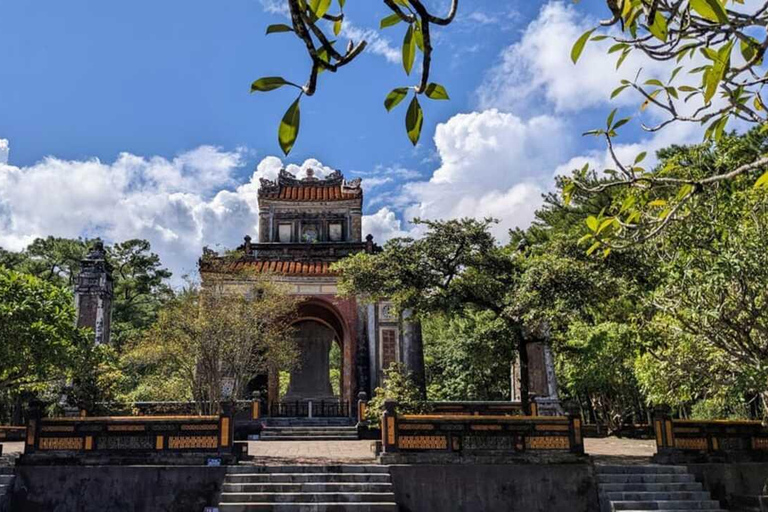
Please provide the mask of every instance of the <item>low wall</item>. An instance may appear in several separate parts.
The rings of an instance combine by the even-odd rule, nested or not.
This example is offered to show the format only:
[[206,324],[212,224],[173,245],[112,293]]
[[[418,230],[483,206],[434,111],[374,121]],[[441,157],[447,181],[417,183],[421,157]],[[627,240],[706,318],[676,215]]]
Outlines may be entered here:
[[698,482],[702,483],[705,489],[712,493],[712,498],[731,505],[734,496],[755,496],[763,494],[763,488],[768,478],[768,463],[760,462],[732,463],[714,463],[686,464],[689,472],[693,474]]
[[18,466],[12,500],[12,511],[17,512],[101,512],[105,511],[202,512],[204,507],[216,504],[226,472],[226,467],[187,466],[183,467],[141,466],[112,466],[90,467],[55,466]]
[[466,464],[446,465],[400,465],[390,466],[397,502],[402,512],[591,512],[599,510],[596,480],[592,464],[566,464],[470,465]]

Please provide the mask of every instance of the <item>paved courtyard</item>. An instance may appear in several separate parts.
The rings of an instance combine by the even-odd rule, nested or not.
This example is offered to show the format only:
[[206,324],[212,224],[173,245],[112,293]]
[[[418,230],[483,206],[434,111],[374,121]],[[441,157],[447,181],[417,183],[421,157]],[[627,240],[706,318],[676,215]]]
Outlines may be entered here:
[[[371,446],[374,441],[250,441],[249,446],[249,453],[259,461],[271,464],[280,464],[288,462],[321,464],[336,463],[353,463],[370,462],[375,459]],[[598,463],[646,463],[655,453],[655,442],[651,440],[640,440],[613,438],[585,439],[585,450],[594,457]],[[21,453],[24,447],[22,442],[3,443],[3,454]]]

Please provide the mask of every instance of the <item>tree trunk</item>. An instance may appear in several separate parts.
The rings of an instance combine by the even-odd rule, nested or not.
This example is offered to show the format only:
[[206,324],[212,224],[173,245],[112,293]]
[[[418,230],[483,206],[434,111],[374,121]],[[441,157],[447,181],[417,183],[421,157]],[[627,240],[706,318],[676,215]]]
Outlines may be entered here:
[[527,343],[524,337],[521,334],[518,345],[518,353],[520,369],[520,395],[522,408],[525,415],[531,415],[531,411],[529,391],[529,365],[527,347]]

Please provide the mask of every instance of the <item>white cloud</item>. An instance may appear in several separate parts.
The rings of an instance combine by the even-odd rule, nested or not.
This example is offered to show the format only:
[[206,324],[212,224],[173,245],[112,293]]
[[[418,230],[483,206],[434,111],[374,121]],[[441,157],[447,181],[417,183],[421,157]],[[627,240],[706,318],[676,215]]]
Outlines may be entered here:
[[366,215],[363,217],[362,228],[365,235],[370,234],[374,236],[374,241],[380,244],[392,238],[408,236],[410,234],[402,229],[402,223],[397,217],[395,213],[387,207],[383,207],[375,213],[371,215]]
[[9,154],[9,141],[6,139],[0,139],[0,164],[5,164],[8,162]]
[[[485,81],[478,91],[480,108],[496,107],[505,110],[518,112],[529,107],[535,97],[542,97],[559,112],[572,112],[595,106],[609,101],[611,92],[619,85],[620,79],[633,79],[639,68],[643,67],[643,76],[667,79],[676,63],[656,62],[633,51],[617,72],[615,65],[618,54],[607,55],[607,50],[612,44],[611,40],[588,42],[576,66],[570,61],[570,50],[573,44],[583,32],[597,25],[597,20],[585,17],[579,9],[559,1],[552,1],[543,6],[537,18],[529,24],[519,41],[503,50],[500,63],[489,72]],[[637,96],[626,93],[613,100],[616,105],[639,104]]]
[[[31,166],[17,167],[0,163],[0,246],[14,250],[22,249],[36,238],[50,235],[64,237],[99,236],[111,242],[140,237],[149,240],[166,265],[175,272],[177,280],[182,274],[194,272],[196,262],[204,245],[230,247],[237,245],[245,234],[257,237],[259,178],[276,178],[283,165],[278,157],[267,157],[261,160],[247,182],[236,185],[235,172],[244,165],[241,151],[228,152],[212,146],[202,146],[171,159],[160,157],[147,158],[123,152],[112,164],[97,160],[73,161],[49,157]],[[321,177],[333,170],[311,158],[301,165],[287,165],[287,170],[303,178],[310,167]]]
[[[482,218],[491,217],[499,219],[500,223],[493,228],[494,234],[503,240],[511,228],[529,226],[535,211],[541,204],[541,196],[551,179],[552,170],[566,157],[570,145],[565,126],[556,118],[545,116],[524,120],[514,115],[492,110],[457,115],[436,128],[435,143],[441,164],[428,181],[418,181],[405,184],[397,195],[399,203],[392,206],[403,208],[402,218],[407,221],[417,217],[425,219],[443,219],[467,217]],[[405,230],[388,208],[382,208],[369,222],[378,229],[383,237],[398,236],[404,232],[417,236],[418,230],[410,226]]]

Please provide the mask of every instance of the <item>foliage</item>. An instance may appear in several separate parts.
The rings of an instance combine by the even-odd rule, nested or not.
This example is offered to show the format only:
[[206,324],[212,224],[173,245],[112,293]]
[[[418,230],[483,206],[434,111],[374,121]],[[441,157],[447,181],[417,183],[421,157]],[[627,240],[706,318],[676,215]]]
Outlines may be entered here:
[[380,423],[384,410],[385,401],[393,400],[397,402],[396,414],[421,414],[428,411],[427,403],[422,400],[420,391],[413,381],[411,376],[402,363],[391,363],[389,367],[384,370],[384,376],[383,387],[376,388],[366,410],[366,418],[371,424],[376,425]]
[[[350,39],[343,53],[335,48],[336,38],[341,34],[346,17],[345,10],[346,0],[338,0],[338,14],[331,13],[332,0],[285,0],[291,19],[291,25],[274,24],[267,27],[265,35],[292,33],[306,49],[312,64],[307,82],[304,87],[280,77],[263,77],[251,83],[251,92],[269,92],[285,86],[297,88],[299,93],[284,115],[278,129],[278,141],[283,152],[288,155],[296,142],[300,126],[300,102],[303,96],[313,96],[317,90],[319,75],[325,71],[335,73],[350,63],[368,46],[365,40],[355,43]],[[430,81],[430,75],[433,49],[432,34],[433,26],[447,26],[453,22],[458,8],[458,0],[451,0],[450,10],[445,17],[434,16],[421,0],[382,0],[391,13],[381,20],[380,28],[384,29],[403,23],[407,24],[402,45],[402,64],[407,75],[411,74],[417,55],[421,54],[421,77],[418,84],[411,87],[397,87],[390,92],[383,103],[389,112],[407,96],[410,89],[414,93],[405,117],[406,132],[413,145],[418,144],[423,124],[423,111],[418,99],[419,95],[434,100],[448,100],[448,94],[444,86]]]
[[215,408],[222,398],[222,385],[225,379],[231,379],[235,396],[241,395],[249,380],[270,367],[289,368],[297,357],[289,325],[296,306],[294,299],[278,284],[265,279],[254,281],[248,290],[229,290],[216,284],[204,289],[189,289],[171,301],[161,310],[158,320],[146,333],[144,337],[126,357],[126,363],[143,367],[143,374],[153,376],[158,373],[186,382],[186,394],[191,394],[201,407]]
[[[584,34],[576,41],[571,51],[573,62],[577,61],[588,41],[613,40],[608,54],[617,54],[617,69],[631,53],[642,54],[645,59],[678,64],[667,76],[642,76],[642,68],[633,80],[622,80],[611,96],[615,97],[627,90],[639,95],[640,111],[650,107],[661,113],[663,120],[652,126],[642,125],[648,132],[656,132],[678,123],[693,123],[706,126],[705,139],[721,140],[730,120],[760,126],[768,119],[761,91],[767,79],[762,62],[768,42],[764,33],[768,12],[760,2],[746,3],[741,0],[606,0],[613,16]],[[596,194],[613,187],[625,190],[602,216],[587,218],[590,250],[639,244],[658,236],[675,220],[688,218],[695,197],[722,182],[745,176],[758,188],[768,186],[767,157],[759,153],[737,165],[721,165],[704,168],[698,176],[690,176],[686,167],[671,162],[650,172],[641,166],[645,152],[625,161],[614,152],[614,140],[618,135],[618,129],[629,122],[631,118],[618,116],[615,108],[608,116],[605,127],[584,133],[605,138],[614,168],[604,170],[600,176],[586,165],[575,174],[563,191],[566,199],[577,189]]]
[[428,383],[427,395],[430,400],[458,401],[463,400],[509,400],[511,392],[510,363],[517,356],[514,347],[509,343],[510,335],[503,321],[486,312],[474,312],[470,310],[465,313],[452,316],[445,314],[434,314],[427,317],[422,324],[424,341],[426,378]]
[[66,376],[66,370],[72,359],[74,346],[82,340],[82,334],[75,328],[75,315],[71,295],[64,290],[36,277],[0,267],[0,393],[12,389],[26,388],[39,389]]

